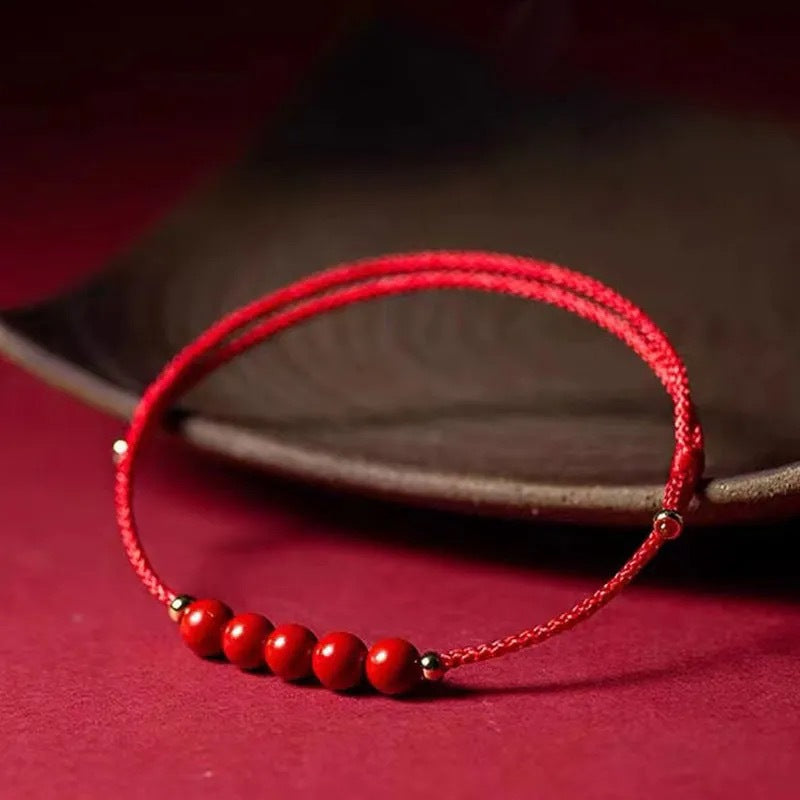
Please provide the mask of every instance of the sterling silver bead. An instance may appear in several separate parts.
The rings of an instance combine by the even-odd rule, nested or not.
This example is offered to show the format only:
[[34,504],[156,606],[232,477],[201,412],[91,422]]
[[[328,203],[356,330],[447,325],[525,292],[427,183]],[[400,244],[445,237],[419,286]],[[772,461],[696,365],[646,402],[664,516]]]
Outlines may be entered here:
[[446,670],[438,653],[429,650],[420,657],[420,664],[425,680],[435,682],[442,680]]
[[684,524],[682,516],[677,511],[663,509],[654,516],[654,530],[664,539],[675,539],[681,534]]
[[168,614],[171,620],[176,623],[179,623],[185,611],[195,600],[195,598],[189,595],[177,595],[169,604],[168,610]]
[[119,463],[120,459],[127,453],[128,449],[127,442],[123,439],[117,439],[112,446],[112,460],[115,465]]

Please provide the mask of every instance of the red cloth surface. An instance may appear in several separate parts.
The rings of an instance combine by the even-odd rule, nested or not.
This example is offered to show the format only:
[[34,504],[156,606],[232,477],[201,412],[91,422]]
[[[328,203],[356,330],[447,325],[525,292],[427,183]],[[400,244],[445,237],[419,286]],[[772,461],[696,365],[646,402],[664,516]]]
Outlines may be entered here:
[[[4,573],[0,583],[0,796],[9,798],[270,797],[745,798],[795,798],[800,777],[800,610],[796,572],[789,564],[791,529],[685,533],[633,588],[588,624],[533,651],[453,673],[439,693],[412,700],[337,695],[200,661],[183,646],[166,615],[139,586],[123,557],[112,518],[110,449],[121,425],[2,362],[0,368],[0,493]],[[633,546],[637,537],[606,531],[573,531],[418,512],[289,486],[206,461],[163,439],[152,447],[141,474],[139,516],[154,562],[175,585],[266,614],[275,622],[298,620],[318,630],[350,629],[369,641],[385,635],[405,635],[425,650],[473,642],[545,619],[595,588]],[[258,114],[246,87],[287,86],[312,47],[306,30],[296,41],[272,42],[266,68],[254,69],[246,57],[213,64],[214,40],[204,42],[203,59],[213,77],[200,92],[195,77],[174,65],[170,80],[74,94],[62,88],[46,101],[26,102],[31,86],[16,87],[18,100],[6,107],[3,153],[15,153],[1,187],[0,302],[31,299],[96,268],[168,207],[189,184],[231,154]],[[202,113],[214,103],[226,104],[224,113]]]

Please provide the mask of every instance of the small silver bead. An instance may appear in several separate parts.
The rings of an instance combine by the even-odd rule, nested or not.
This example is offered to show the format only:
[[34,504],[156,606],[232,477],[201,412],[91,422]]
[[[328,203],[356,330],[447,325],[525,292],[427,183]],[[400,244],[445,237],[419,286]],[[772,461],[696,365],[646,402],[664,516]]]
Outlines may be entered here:
[[189,595],[177,595],[169,604],[168,613],[171,620],[176,623],[179,623],[185,611],[195,600],[195,598]]
[[128,443],[123,439],[117,439],[112,446],[112,458],[114,465],[118,464],[122,457],[128,453]]
[[439,654],[433,651],[429,651],[420,656],[420,665],[422,669],[424,679],[428,681],[437,682],[442,679],[446,671]]
[[654,516],[654,530],[664,539],[675,539],[681,534],[684,524],[682,516],[677,511],[663,509]]

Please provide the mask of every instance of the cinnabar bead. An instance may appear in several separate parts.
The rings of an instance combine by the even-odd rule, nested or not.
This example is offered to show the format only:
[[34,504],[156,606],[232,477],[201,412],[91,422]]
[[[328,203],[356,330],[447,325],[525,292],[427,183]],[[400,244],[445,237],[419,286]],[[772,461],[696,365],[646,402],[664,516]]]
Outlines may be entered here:
[[301,680],[311,675],[312,671],[312,653],[317,641],[316,636],[307,628],[301,625],[292,623],[278,625],[267,637],[264,647],[264,657],[267,665],[274,674],[287,681]]
[[274,627],[270,621],[260,614],[248,612],[236,615],[227,623],[223,633],[222,646],[225,657],[233,664],[244,670],[255,670],[264,666],[264,647],[266,639]]
[[367,648],[363,642],[352,634],[344,632],[335,632],[328,634],[319,641],[314,649],[312,657],[312,665],[314,673],[322,685],[334,691],[344,691],[353,688],[362,682]]
[[202,599],[195,601],[189,605],[180,620],[180,633],[185,643],[198,655],[202,657],[210,657],[222,655],[222,641],[225,628],[233,613],[230,608],[218,600],[212,599]]
[[398,695],[406,693],[415,688],[423,679],[419,651],[409,642],[400,638],[387,638],[376,643],[368,651],[366,662],[366,673],[368,681],[379,692],[389,695]]

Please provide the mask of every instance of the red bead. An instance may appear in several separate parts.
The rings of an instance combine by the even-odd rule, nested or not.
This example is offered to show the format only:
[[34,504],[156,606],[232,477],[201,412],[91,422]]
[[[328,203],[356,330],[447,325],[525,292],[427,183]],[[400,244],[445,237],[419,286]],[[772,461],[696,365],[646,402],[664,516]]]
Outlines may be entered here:
[[200,599],[190,604],[181,618],[180,625],[180,633],[185,643],[198,655],[202,657],[210,657],[222,655],[222,641],[224,629],[233,614],[230,608],[218,600],[212,599]]
[[264,646],[266,638],[274,628],[271,622],[261,615],[254,613],[243,613],[235,616],[228,622],[223,634],[222,645],[225,656],[232,663],[242,669],[252,670],[264,667]]
[[312,652],[317,642],[316,636],[307,628],[298,624],[290,623],[277,626],[267,638],[264,647],[264,657],[268,667],[276,675],[287,681],[299,680],[310,676],[312,672]]
[[408,641],[398,638],[389,638],[378,642],[369,649],[366,662],[366,676],[373,687],[384,694],[395,695],[407,693],[418,685],[422,679],[422,672],[417,649]]
[[336,632],[325,635],[317,644],[312,655],[312,665],[314,673],[325,687],[337,691],[343,691],[356,687],[362,680],[367,649],[362,641],[352,634],[344,632]]

